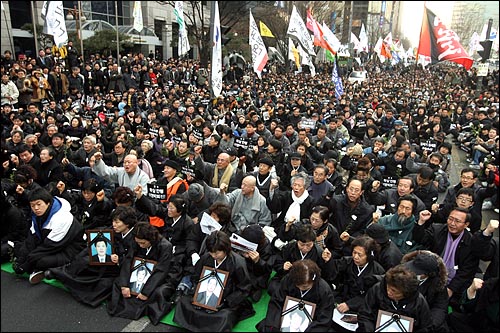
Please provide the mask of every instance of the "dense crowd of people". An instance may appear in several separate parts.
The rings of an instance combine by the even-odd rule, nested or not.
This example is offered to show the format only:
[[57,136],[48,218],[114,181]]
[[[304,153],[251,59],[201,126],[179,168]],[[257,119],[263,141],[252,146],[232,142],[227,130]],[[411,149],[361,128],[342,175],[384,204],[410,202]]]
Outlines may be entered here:
[[[271,296],[266,315],[255,327],[261,332],[293,330],[292,319],[281,320],[290,298],[298,301],[298,317],[300,330],[343,331],[346,327],[333,320],[334,312],[357,315],[357,331],[371,331],[381,325],[376,319],[379,309],[414,319],[414,331],[498,331],[498,236],[498,220],[483,221],[482,210],[499,208],[498,70],[479,78],[476,71],[449,64],[404,67],[369,61],[362,66],[369,73],[366,82],[350,83],[342,73],[344,93],[336,99],[331,63],[319,64],[314,77],[307,70],[297,73],[278,63],[269,63],[259,81],[245,65],[229,64],[224,70],[222,96],[211,97],[208,69],[193,59],[160,59],[140,53],[116,58],[94,54],[83,64],[77,54],[61,60],[47,48],[30,60],[17,61],[5,50],[1,65],[2,262],[11,262],[16,274],[28,274],[32,285],[47,279],[59,279],[78,301],[95,307],[106,301],[109,315],[137,320],[146,314],[155,325],[175,306],[174,322],[189,330],[229,331],[240,321],[255,315],[253,307],[265,291]],[[453,149],[465,150],[470,165],[460,170],[460,183],[454,184],[449,181]],[[479,272],[480,260],[491,262],[485,272]],[[315,312],[309,314],[307,304],[315,304]],[[111,230],[112,238],[101,234]]]

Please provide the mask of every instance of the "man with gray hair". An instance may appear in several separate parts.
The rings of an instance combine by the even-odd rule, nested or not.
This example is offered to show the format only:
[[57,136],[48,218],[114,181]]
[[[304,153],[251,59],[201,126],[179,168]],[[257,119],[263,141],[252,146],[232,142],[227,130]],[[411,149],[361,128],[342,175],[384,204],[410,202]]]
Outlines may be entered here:
[[270,191],[270,199],[268,202],[268,206],[272,213],[275,214],[281,213],[271,224],[275,228],[276,232],[289,221],[299,222],[304,219],[309,218],[312,210],[318,203],[309,193],[307,190],[310,184],[310,177],[306,172],[302,171],[292,176],[290,182],[292,190],[282,191],[278,189],[279,183],[277,179],[271,180]]
[[253,224],[258,224],[262,226],[269,226],[271,223],[271,213],[266,204],[266,198],[262,196],[256,186],[256,178],[253,176],[247,176],[243,179],[240,190],[239,188],[227,194],[226,193],[228,186],[225,182],[220,185],[220,192],[218,200],[224,203],[228,203],[232,208],[232,214],[231,219],[239,232],[247,226]]

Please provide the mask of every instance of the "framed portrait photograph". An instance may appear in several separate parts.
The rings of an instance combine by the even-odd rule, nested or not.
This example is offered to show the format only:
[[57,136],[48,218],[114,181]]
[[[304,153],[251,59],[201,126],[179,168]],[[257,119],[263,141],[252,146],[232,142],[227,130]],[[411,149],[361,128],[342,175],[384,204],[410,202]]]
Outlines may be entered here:
[[224,288],[227,282],[229,276],[229,272],[215,269],[204,265],[202,271],[193,299],[192,304],[214,311],[217,311],[217,307],[221,304]]
[[134,257],[132,261],[131,273],[129,282],[129,286],[131,295],[137,295],[141,293],[142,289],[147,282],[152,273],[154,268],[157,263],[156,261],[144,259],[145,258]]
[[287,296],[285,300],[281,316],[281,323],[280,327],[282,332],[304,332],[308,327],[313,320],[314,314],[316,308],[316,304],[298,299],[293,297]]
[[413,332],[414,318],[409,317],[386,311],[379,310],[375,327],[376,327],[375,332]]
[[114,231],[111,229],[97,229],[93,230],[86,230],[89,258],[89,265],[116,265],[111,260],[111,255],[114,251]]

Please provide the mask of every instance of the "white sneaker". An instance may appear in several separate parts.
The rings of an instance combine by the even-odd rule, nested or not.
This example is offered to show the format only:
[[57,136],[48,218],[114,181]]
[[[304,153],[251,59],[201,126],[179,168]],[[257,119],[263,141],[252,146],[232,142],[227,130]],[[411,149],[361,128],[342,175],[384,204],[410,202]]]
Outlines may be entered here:
[[494,212],[498,214],[500,213],[500,209],[498,208],[494,208]]
[[493,205],[491,201],[484,201],[482,205],[482,210],[489,210],[493,208]]
[[44,271],[37,271],[39,272],[34,272],[30,274],[29,281],[32,284],[38,284],[44,279],[45,275],[44,276]]

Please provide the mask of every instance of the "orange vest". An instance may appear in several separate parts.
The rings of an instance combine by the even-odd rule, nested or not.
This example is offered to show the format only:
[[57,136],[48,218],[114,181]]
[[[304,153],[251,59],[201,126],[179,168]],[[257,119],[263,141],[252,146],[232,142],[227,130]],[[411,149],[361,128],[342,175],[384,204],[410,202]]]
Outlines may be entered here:
[[[175,194],[176,194],[181,184],[184,184],[186,188],[187,191],[189,187],[189,185],[186,180],[177,181],[174,185],[169,188],[167,188],[167,194],[166,199],[160,201],[163,203],[169,202],[170,197]],[[157,216],[150,216],[149,219],[150,224],[156,227],[162,227],[166,224],[165,223],[164,219]]]

